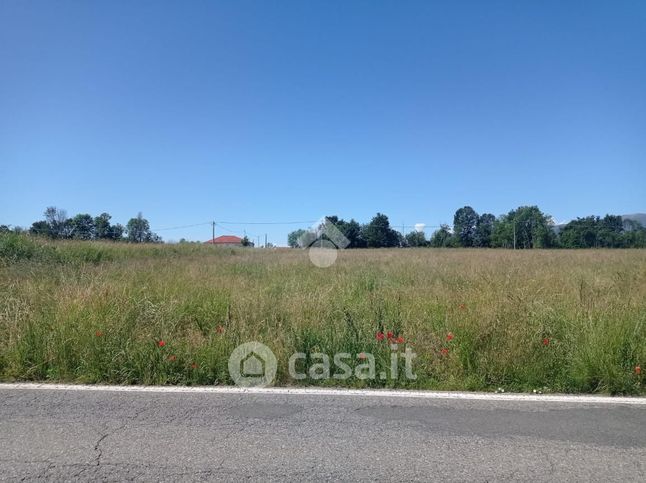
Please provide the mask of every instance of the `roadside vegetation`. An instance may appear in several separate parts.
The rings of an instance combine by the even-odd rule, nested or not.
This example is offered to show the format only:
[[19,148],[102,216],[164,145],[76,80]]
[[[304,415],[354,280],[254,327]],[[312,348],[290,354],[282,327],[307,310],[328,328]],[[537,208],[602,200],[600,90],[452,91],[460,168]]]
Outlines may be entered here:
[[[459,250],[449,249],[397,250],[343,250],[334,266],[323,270],[311,264],[306,251],[221,248],[196,244],[165,245],[45,240],[12,233],[0,235],[0,379],[125,384],[231,384],[227,368],[228,356],[239,343],[257,340],[272,348],[279,361],[276,385],[333,384],[354,387],[388,387],[465,390],[488,390],[631,394],[646,393],[642,369],[646,362],[646,250]],[[376,357],[377,373],[390,367],[390,339],[400,352],[409,347],[418,354],[413,366],[418,379],[357,380],[290,380],[286,363],[292,352],[371,353]]]

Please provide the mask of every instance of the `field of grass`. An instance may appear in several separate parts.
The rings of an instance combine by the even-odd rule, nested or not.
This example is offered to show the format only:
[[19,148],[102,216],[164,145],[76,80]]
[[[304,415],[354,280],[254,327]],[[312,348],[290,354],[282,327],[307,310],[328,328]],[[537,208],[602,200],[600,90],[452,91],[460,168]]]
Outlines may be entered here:
[[[276,385],[305,384],[438,389],[564,392],[646,393],[645,376],[636,368],[646,366],[646,250],[573,250],[527,251],[442,249],[342,250],[335,265],[324,269],[312,265],[305,250],[230,249],[197,245],[135,245],[80,242],[48,242],[7,235],[0,239],[0,379],[129,384],[231,384],[226,361],[239,343],[256,340],[271,347],[279,361]],[[397,348],[411,347],[417,355],[413,367],[418,379],[358,380],[292,380],[287,373],[287,361],[292,352],[371,353],[376,357],[377,373],[390,365],[390,348],[376,333],[389,331],[405,340]]]

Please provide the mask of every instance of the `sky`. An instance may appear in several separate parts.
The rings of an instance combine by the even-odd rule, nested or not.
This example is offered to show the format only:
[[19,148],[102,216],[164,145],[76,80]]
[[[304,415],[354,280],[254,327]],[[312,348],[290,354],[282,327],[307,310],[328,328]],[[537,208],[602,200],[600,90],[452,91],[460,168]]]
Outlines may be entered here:
[[235,233],[285,246],[287,233],[327,214],[367,223],[378,211],[388,215],[394,227],[411,231],[415,223],[426,223],[428,235],[439,223],[451,223],[456,209],[466,205],[498,216],[520,205],[536,205],[560,222],[579,216],[646,212],[646,1],[306,1],[35,1],[2,0],[0,10],[0,224],[27,226],[40,219],[47,205],[66,209],[68,214],[108,212],[123,225],[140,211],[164,240],[208,240],[211,236],[211,220],[216,222],[216,235]]

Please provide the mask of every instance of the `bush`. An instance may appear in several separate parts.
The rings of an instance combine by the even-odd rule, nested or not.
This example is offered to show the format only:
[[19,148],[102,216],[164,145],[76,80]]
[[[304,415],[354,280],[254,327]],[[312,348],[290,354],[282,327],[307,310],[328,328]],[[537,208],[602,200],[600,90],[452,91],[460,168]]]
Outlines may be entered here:
[[14,233],[2,233],[0,236],[0,259],[12,262],[25,259],[31,259],[37,252],[38,246],[34,241],[27,237]]

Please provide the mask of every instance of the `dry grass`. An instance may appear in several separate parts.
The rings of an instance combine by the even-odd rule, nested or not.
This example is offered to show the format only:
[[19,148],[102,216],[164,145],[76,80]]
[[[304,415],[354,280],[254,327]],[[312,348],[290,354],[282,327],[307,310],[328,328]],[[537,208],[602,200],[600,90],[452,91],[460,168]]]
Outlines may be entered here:
[[[635,373],[635,367],[646,363],[646,250],[534,251],[419,249],[401,250],[348,250],[340,252],[336,265],[323,270],[312,265],[303,250],[222,249],[198,246],[134,246],[62,242],[43,247],[37,242],[31,257],[6,257],[0,272],[0,378],[7,380],[52,380],[114,383],[177,384],[228,384],[227,358],[237,344],[255,339],[269,345],[279,359],[278,384],[295,384],[287,375],[287,358],[294,352],[370,352],[376,354],[378,369],[388,366],[388,347],[375,339],[375,332],[390,330],[404,337],[418,355],[414,366],[418,380],[361,381],[353,378],[341,383],[355,387],[382,386],[478,390],[496,389],[583,392],[644,393],[644,377]],[[305,380],[300,384],[325,384],[329,382]],[[449,342],[445,337],[450,331],[455,337]]]

